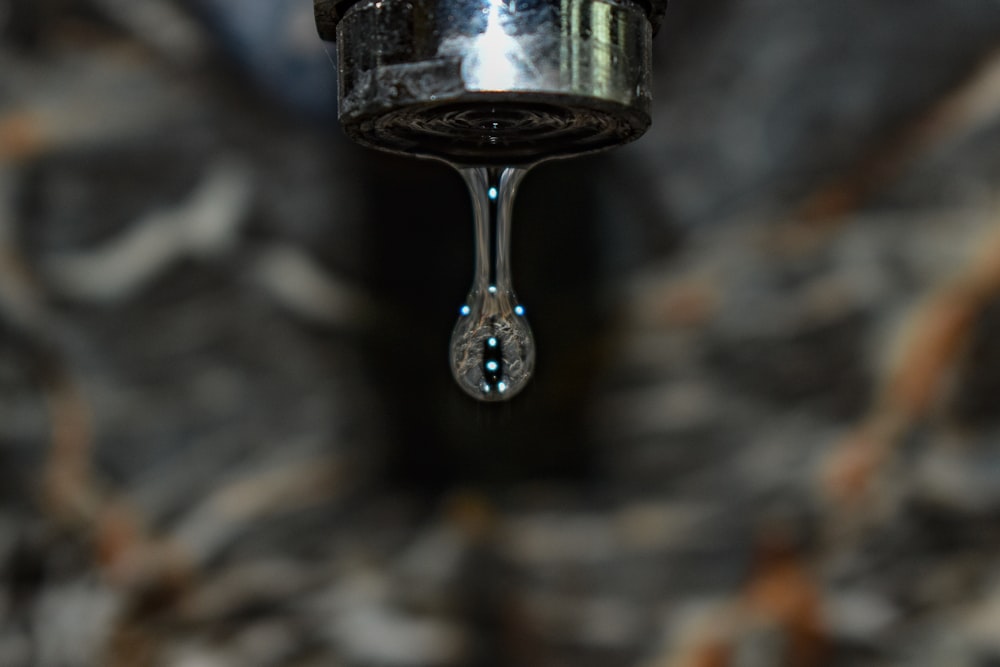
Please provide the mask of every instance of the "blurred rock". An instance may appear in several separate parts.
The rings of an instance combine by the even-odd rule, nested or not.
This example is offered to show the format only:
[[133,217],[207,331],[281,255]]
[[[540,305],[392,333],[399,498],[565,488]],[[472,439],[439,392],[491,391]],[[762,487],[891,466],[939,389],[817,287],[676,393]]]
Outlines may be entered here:
[[540,167],[528,177],[518,206],[514,261],[540,343],[538,380],[518,399],[495,410],[469,402],[451,385],[443,350],[471,267],[467,197],[444,167],[365,153],[337,133],[332,108],[335,72],[315,35],[309,3],[280,0],[47,0],[0,7],[0,665],[129,667],[539,665],[676,667],[986,665],[997,660],[1000,466],[996,465],[1000,241],[995,193],[1000,171],[1000,4],[966,2],[674,2],[657,41],[654,126],[645,139],[611,154]]

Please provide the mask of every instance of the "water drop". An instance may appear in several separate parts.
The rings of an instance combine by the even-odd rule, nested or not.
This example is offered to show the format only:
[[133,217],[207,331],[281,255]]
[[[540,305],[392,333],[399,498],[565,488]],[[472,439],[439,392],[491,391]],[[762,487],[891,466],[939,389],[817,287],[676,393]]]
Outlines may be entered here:
[[530,379],[534,370],[535,354],[533,335],[512,287],[509,257],[509,246],[512,204],[517,187],[528,168],[462,167],[459,171],[469,188],[474,208],[476,249],[474,280],[451,337],[450,360],[452,373],[460,387],[471,396],[484,401],[506,400],[521,391]]

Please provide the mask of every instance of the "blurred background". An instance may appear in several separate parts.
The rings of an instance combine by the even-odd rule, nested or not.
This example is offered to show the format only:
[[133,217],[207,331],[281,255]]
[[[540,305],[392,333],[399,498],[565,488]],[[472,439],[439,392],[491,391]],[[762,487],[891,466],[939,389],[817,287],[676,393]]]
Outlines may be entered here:
[[1000,5],[992,0],[673,0],[654,48],[654,126],[641,141],[610,153],[540,166],[526,178],[515,209],[513,272],[539,342],[537,378],[509,405],[477,405],[453,385],[446,362],[449,333],[472,276],[471,208],[459,177],[440,164],[383,156],[351,145],[335,124],[335,70],[317,38],[309,0],[0,0],[0,664],[6,667],[536,666],[741,667],[875,666],[986,667],[1000,665]]

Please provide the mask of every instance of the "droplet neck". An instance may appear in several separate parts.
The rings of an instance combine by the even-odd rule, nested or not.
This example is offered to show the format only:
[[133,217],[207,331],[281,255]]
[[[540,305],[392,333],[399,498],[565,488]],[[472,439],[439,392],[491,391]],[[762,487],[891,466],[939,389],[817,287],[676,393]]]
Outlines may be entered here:
[[518,187],[528,168],[465,167],[459,170],[469,189],[472,201],[475,224],[475,278],[472,287],[473,291],[487,292],[492,286],[499,293],[513,291],[510,270],[510,238],[512,205]]

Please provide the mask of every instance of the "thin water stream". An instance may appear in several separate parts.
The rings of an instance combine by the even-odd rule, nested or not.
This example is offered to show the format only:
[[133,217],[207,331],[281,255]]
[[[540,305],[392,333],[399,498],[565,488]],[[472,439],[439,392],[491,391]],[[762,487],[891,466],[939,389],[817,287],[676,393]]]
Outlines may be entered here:
[[459,386],[468,394],[482,401],[497,401],[511,398],[523,389],[533,374],[535,362],[535,347],[532,332],[512,287],[510,258],[511,211],[517,188],[530,167],[459,167],[459,171],[468,186],[473,204],[475,227],[475,266],[473,283],[452,333],[450,348],[450,360],[452,373]]

